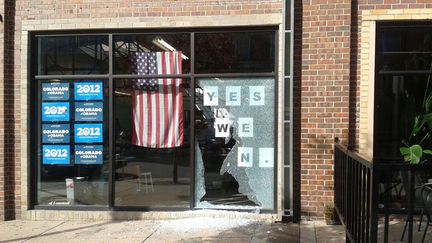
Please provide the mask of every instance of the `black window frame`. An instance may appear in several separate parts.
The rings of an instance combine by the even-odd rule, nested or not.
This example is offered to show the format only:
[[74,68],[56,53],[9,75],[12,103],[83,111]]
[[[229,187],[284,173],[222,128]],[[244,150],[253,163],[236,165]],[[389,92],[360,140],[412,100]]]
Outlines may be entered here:
[[[389,55],[402,54],[407,56],[419,52],[417,51],[410,51],[388,52],[384,51],[380,40],[383,40],[383,33],[386,31],[398,32],[409,31],[416,31],[426,29],[432,32],[432,21],[410,21],[403,20],[399,21],[376,21],[375,38],[376,42],[375,46],[374,81],[374,105],[373,110],[374,114],[379,114],[379,110],[377,102],[377,92],[376,92],[380,76],[391,75],[432,75],[431,70],[408,70],[404,69],[400,70],[383,70],[378,70],[383,61],[385,55]],[[377,155],[379,145],[374,141],[378,141],[377,130],[378,119],[374,115],[373,126],[373,160],[379,162],[387,162],[402,161],[402,156],[398,157],[383,155]],[[426,52],[428,53],[432,56],[432,52]]]
[[[194,197],[195,173],[195,155],[194,151],[195,133],[194,125],[195,109],[195,92],[192,93],[190,108],[190,120],[192,127],[190,134],[190,176],[191,180],[189,202],[190,200],[190,208],[130,206],[115,206],[115,182],[113,168],[115,161],[114,145],[115,115],[114,83],[116,79],[159,78],[190,78],[191,87],[195,87],[195,80],[199,78],[240,78],[248,77],[255,78],[264,77],[273,78],[275,83],[274,104],[275,109],[274,126],[274,142],[275,146],[274,155],[275,160],[274,171],[274,204],[272,210],[264,209],[260,213],[276,213],[278,201],[278,175],[277,171],[280,158],[278,157],[279,145],[277,137],[278,131],[278,120],[280,115],[278,111],[279,76],[278,71],[279,59],[279,35],[277,26],[247,26],[249,27],[200,28],[156,29],[116,30],[44,31],[37,31],[29,32],[28,36],[30,41],[28,56],[30,70],[28,78],[30,92],[28,104],[30,105],[28,122],[30,147],[28,156],[29,162],[29,209],[68,210],[78,210],[89,211],[93,210],[104,211],[180,211],[199,209],[195,207]],[[68,206],[46,205],[37,205],[37,199],[38,167],[37,163],[38,143],[40,136],[38,132],[38,122],[42,120],[34,101],[40,99],[37,88],[39,80],[48,80],[50,79],[85,79],[90,80],[95,79],[108,80],[109,92],[108,100],[109,114],[109,170],[108,205],[100,206],[72,205]],[[273,72],[221,73],[195,73],[195,33],[219,33],[221,32],[268,32],[274,35],[274,68]],[[186,74],[166,75],[146,75],[124,74],[114,74],[114,49],[113,40],[115,35],[166,34],[174,33],[189,33],[191,49],[190,60],[190,72]],[[37,42],[37,37],[89,36],[92,35],[108,35],[109,53],[109,66],[107,74],[75,75],[37,75],[37,53],[38,49]],[[250,211],[241,209],[227,209],[234,211]]]

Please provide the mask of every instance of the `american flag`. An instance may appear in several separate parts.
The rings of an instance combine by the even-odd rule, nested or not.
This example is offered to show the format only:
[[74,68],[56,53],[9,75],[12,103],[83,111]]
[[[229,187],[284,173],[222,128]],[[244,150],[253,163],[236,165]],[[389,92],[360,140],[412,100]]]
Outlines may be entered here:
[[[154,148],[170,148],[182,146],[184,133],[183,126],[183,102],[182,79],[178,78],[168,78],[164,79],[138,79],[133,81],[132,100],[132,115],[133,121],[132,144],[140,146]],[[149,74],[181,74],[182,70],[182,52],[137,52],[133,57],[133,67],[138,75]]]

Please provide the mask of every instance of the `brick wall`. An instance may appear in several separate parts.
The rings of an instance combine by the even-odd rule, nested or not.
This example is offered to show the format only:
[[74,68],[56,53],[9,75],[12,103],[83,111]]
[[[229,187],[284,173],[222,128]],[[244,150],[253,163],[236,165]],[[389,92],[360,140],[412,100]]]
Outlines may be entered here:
[[10,219],[16,218],[19,219],[21,214],[21,189],[20,185],[21,181],[21,167],[20,152],[21,142],[17,134],[22,133],[21,126],[21,122],[19,109],[21,102],[20,96],[21,92],[19,83],[16,82],[17,78],[16,73],[19,73],[20,67],[16,54],[19,46],[16,40],[17,33],[16,30],[16,22],[21,20],[16,14],[16,0],[5,0],[6,11],[5,22],[5,45],[4,43],[5,65],[5,98],[4,102],[5,110],[5,143],[8,165],[9,168],[6,172],[10,182],[8,186],[9,194],[9,205],[10,209],[9,214]]
[[14,43],[15,1],[7,0],[4,3],[3,29],[2,54],[2,60],[1,62],[3,70],[0,95],[0,102],[2,105],[0,108],[1,118],[0,123],[1,135],[0,142],[1,146],[0,153],[1,158],[0,163],[0,215],[4,220],[15,219],[16,208],[19,208],[19,190],[19,169],[19,161],[16,157],[16,146],[20,143],[15,141],[15,134],[19,133],[19,129],[15,123],[16,121],[15,102],[18,97],[14,95],[16,92],[14,82],[14,51],[15,47]]
[[[395,9],[419,9],[432,8],[432,2],[428,0],[303,0],[303,23],[301,81],[301,90],[299,94],[301,123],[300,127],[301,197],[302,215],[315,216],[322,216],[322,208],[325,203],[333,201],[333,167],[332,146],[334,137],[340,137],[343,143],[350,145],[357,150],[362,146],[370,148],[370,137],[368,137],[368,127],[362,129],[360,122],[367,122],[368,106],[367,89],[360,89],[361,74],[367,72],[368,67],[361,67],[361,53],[371,54],[365,51],[369,46],[361,46],[362,34],[362,10],[383,10],[383,16],[387,14],[384,10]],[[365,96],[364,102],[360,103],[360,96]],[[393,19],[405,19],[395,15]]]
[[64,18],[100,18],[123,17],[160,17],[183,16],[196,16],[229,15],[261,14],[270,13],[281,13],[282,0],[203,0],[199,1],[181,0],[158,0],[160,1],[144,0],[140,1],[134,0],[126,0],[122,1],[114,0],[96,0],[46,1],[30,1],[19,1],[20,9],[23,13],[24,19],[41,19]]
[[[4,124],[2,121],[4,120],[3,93],[3,67],[4,55],[0,54],[0,221],[4,220],[5,218],[5,178],[4,167],[5,169],[4,162],[4,135],[3,137],[4,131]],[[3,46],[4,40],[4,22],[0,20],[0,53],[5,53],[4,52]],[[0,10],[1,20],[5,19],[4,18],[4,0],[0,4]]]
[[333,201],[333,158],[332,154],[334,138],[339,137],[346,143],[348,136],[349,112],[349,81],[350,45],[351,0],[303,0],[303,24],[301,82],[301,145],[300,149],[301,157],[301,207],[303,215],[322,217],[323,208],[325,204]]
[[301,202],[300,194],[301,188],[301,156],[300,152],[301,142],[301,78],[302,74],[301,70],[302,62],[302,49],[303,9],[303,5],[302,1],[294,1],[294,37],[293,65],[293,115],[292,120],[293,132],[292,136],[293,146],[292,144],[293,152],[292,160],[293,178],[293,201],[294,221],[296,222],[300,220]]

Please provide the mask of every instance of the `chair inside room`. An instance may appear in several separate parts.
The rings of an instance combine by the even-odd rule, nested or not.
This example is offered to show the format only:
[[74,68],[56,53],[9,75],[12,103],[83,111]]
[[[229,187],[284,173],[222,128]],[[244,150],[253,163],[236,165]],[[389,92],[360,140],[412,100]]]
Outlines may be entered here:
[[428,229],[432,222],[432,183],[427,183],[429,184],[425,184],[421,189],[421,195],[423,200],[424,208],[424,215],[426,215],[427,220],[425,228],[423,234],[421,243],[422,241],[422,243],[426,240],[425,239]]

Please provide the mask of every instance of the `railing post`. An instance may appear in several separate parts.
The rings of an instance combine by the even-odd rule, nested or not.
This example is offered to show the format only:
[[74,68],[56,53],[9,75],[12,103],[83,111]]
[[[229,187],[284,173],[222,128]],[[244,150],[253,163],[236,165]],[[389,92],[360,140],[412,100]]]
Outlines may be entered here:
[[351,241],[349,237],[349,235],[350,234],[346,233],[346,243],[351,243]]
[[370,227],[369,225],[370,233],[370,242],[374,243],[377,242],[378,238],[378,204],[379,200],[378,196],[379,186],[379,176],[381,172],[378,166],[374,163],[371,170],[372,178],[370,190],[371,197],[370,200]]
[[335,143],[334,154],[335,164],[335,205],[341,220],[345,227],[346,233],[346,242],[377,242],[378,236],[378,204],[379,198],[378,194],[380,174],[380,170],[378,164],[374,164],[370,161],[366,160],[342,145]]

